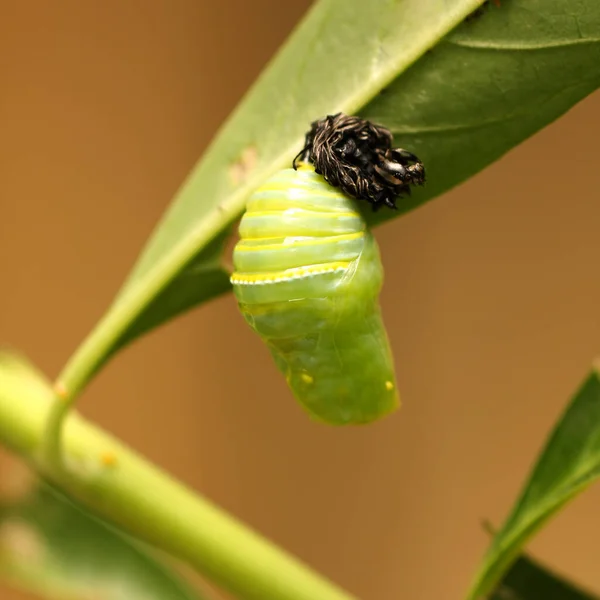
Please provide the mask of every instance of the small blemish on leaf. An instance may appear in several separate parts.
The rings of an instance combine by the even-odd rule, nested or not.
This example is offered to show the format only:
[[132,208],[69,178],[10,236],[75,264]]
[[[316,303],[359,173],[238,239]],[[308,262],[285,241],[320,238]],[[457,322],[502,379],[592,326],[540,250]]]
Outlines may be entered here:
[[255,167],[257,162],[258,154],[257,150],[255,146],[248,146],[240,155],[236,161],[232,163],[229,169],[229,174],[234,184],[238,185],[244,182]]

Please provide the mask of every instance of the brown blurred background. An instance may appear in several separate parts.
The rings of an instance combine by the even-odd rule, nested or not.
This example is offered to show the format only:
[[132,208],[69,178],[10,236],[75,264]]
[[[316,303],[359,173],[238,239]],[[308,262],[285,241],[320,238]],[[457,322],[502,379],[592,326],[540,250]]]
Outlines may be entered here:
[[[162,466],[365,600],[460,600],[488,542],[479,522],[487,517],[497,524],[505,517],[548,432],[600,349],[599,205],[600,175],[600,96],[596,95],[466,184],[413,213],[377,230],[387,275],[382,304],[395,353],[404,406],[396,416],[364,429],[336,430],[313,424],[297,407],[259,339],[243,323],[230,294],[150,334],[111,363],[82,399],[81,411]],[[0,1],[0,341],[23,351],[52,378],[105,310],[175,190],[219,126],[309,5],[309,1],[231,0],[222,3],[187,0]],[[567,508],[531,545],[535,555],[600,592],[600,489],[594,488]]]

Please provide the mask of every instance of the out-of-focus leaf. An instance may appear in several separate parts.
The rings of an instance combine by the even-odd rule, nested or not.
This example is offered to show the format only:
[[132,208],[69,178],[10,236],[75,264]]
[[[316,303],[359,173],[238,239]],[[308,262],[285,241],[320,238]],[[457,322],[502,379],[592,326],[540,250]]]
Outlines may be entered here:
[[33,592],[42,598],[50,600],[200,600],[200,596],[179,577],[138,545],[88,513],[45,483],[39,482],[21,500],[0,503],[0,575],[14,587]]
[[488,594],[519,555],[526,541],[566,504],[598,478],[600,474],[600,378],[595,370],[587,379],[573,398],[565,413],[557,424],[527,482],[519,499],[505,523],[495,536],[474,583],[467,597],[471,600],[482,598]]
[[599,597],[585,591],[566,579],[559,576],[537,562],[526,556],[520,556],[503,578],[488,600],[599,600]]

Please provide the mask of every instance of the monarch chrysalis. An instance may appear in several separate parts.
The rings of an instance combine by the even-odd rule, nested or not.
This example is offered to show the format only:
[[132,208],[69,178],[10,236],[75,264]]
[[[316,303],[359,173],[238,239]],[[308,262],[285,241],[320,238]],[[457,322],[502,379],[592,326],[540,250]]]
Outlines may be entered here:
[[369,200],[376,207],[382,204],[394,206],[394,198],[425,179],[423,167],[415,156],[403,150],[391,148],[391,133],[357,117],[335,115],[314,123],[307,137],[301,164],[277,173],[252,194],[239,227],[240,239],[234,250],[233,259],[235,270],[230,279],[243,317],[265,342],[297,399],[314,418],[333,425],[368,423],[392,412],[399,404],[392,354],[382,319],[378,299],[383,280],[383,271],[377,244],[352,196]]

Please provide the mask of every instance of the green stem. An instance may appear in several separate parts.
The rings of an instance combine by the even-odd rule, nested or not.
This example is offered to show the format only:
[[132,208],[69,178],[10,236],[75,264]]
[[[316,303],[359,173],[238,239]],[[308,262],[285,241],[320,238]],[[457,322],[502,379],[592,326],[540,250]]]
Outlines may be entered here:
[[38,452],[53,399],[52,390],[27,366],[0,355],[0,441],[25,457],[69,495],[130,533],[171,553],[241,598],[252,600],[352,600],[353,597],[227,514],[209,501],[198,496],[109,435],[87,422],[76,413],[71,413],[65,423],[62,445],[64,463],[68,470],[49,463]]
[[139,286],[133,285],[116,301],[73,355],[59,375],[54,385],[55,397],[48,420],[44,437],[43,452],[49,463],[59,466],[61,461],[61,434],[66,417],[83,389],[93,375],[107,358],[115,345],[127,329],[153,298],[157,296],[171,281],[174,273],[178,272],[193,255],[193,249],[202,248],[223,226],[225,219],[223,213],[214,212],[203,221],[193,234],[185,238],[178,246],[153,268],[144,280],[144,285]]

